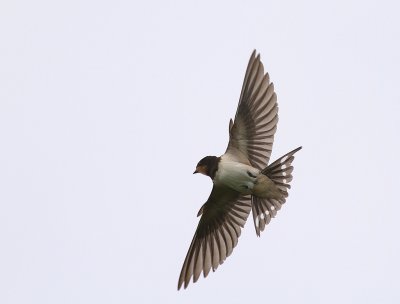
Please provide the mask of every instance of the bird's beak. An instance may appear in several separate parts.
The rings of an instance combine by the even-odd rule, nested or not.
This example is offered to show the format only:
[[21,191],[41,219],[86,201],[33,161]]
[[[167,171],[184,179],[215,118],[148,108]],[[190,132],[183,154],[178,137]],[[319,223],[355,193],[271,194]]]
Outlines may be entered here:
[[197,166],[195,172],[194,170],[193,174],[200,173],[206,175],[207,175],[207,167],[203,165],[199,165],[201,166]]
[[201,171],[201,166],[196,166],[196,168],[194,172],[192,173],[194,174],[202,172]]

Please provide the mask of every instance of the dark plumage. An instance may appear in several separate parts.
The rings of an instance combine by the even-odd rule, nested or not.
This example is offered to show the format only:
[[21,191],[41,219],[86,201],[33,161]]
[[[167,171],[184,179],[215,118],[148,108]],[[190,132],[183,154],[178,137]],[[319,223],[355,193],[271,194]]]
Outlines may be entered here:
[[[212,156],[206,156],[198,162],[196,168],[201,167],[205,167],[206,169],[205,173],[204,174],[208,176],[212,179],[214,179],[215,175],[216,172],[218,168],[218,164],[220,160],[220,157]],[[194,173],[200,173],[195,171]]]

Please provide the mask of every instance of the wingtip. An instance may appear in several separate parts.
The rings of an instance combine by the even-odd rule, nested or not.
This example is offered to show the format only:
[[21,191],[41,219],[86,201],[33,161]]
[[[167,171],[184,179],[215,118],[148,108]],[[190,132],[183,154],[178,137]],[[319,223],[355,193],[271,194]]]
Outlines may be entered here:
[[188,282],[186,282],[179,280],[177,290],[180,291],[183,286],[183,289],[186,289],[188,285]]
[[178,281],[178,285],[177,290],[179,291],[183,286],[183,290],[184,288],[185,290],[188,285],[190,281],[191,276],[190,278],[189,276],[189,279],[185,278],[185,276],[182,268]]
[[255,60],[260,61],[260,53],[257,53],[257,51],[255,48],[251,54],[249,62],[252,62],[250,61]]

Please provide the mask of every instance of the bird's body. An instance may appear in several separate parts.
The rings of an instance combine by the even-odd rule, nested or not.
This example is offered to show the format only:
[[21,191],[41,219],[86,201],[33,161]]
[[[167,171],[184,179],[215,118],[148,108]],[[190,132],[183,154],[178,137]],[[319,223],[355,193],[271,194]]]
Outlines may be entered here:
[[196,283],[202,271],[205,278],[211,269],[214,271],[229,256],[236,245],[241,231],[251,210],[253,215],[254,225],[258,236],[285,202],[288,195],[293,169],[291,165],[295,154],[301,147],[290,152],[268,165],[278,120],[278,111],[277,100],[273,85],[269,80],[268,74],[264,74],[264,69],[259,54],[256,58],[254,50],[247,68],[239,103],[234,122],[229,121],[229,143],[226,151],[221,157],[207,156],[200,160],[194,173],[201,173],[212,178],[213,188],[209,197],[198,213],[201,217],[183,265],[178,282],[178,290],[183,284],[185,289],[192,278]]
[[215,185],[222,185],[230,188],[244,195],[254,195],[263,198],[281,198],[282,195],[279,190],[271,180],[258,169],[246,164],[231,160],[223,155],[220,159],[214,180],[213,181]]
[[217,171],[213,182],[216,185],[223,185],[228,187],[242,194],[251,194],[258,177],[260,170],[256,169],[249,165],[230,160],[221,155]]

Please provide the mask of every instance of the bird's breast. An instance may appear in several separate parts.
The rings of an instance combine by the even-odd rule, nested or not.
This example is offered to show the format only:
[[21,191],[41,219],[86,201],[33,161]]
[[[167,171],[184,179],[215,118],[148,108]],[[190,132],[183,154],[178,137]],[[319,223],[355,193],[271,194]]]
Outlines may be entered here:
[[215,176],[214,183],[219,184],[223,184],[235,190],[244,194],[251,194],[255,184],[260,171],[257,169],[248,165],[232,161],[226,160],[222,157],[220,163],[219,161],[218,169]]

